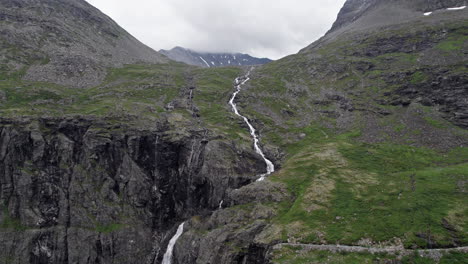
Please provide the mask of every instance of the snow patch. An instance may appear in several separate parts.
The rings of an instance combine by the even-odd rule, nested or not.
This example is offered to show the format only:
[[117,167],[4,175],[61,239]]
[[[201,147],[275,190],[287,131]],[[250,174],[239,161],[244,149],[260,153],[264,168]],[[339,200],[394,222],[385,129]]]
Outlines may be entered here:
[[466,6],[463,6],[459,7],[448,8],[446,9],[450,11],[457,10],[461,10],[466,8]]
[[[459,7],[454,7],[445,9],[449,11],[462,10],[466,8],[466,6],[461,6]],[[424,16],[429,16],[434,13],[433,12],[433,11],[429,12],[424,13]]]

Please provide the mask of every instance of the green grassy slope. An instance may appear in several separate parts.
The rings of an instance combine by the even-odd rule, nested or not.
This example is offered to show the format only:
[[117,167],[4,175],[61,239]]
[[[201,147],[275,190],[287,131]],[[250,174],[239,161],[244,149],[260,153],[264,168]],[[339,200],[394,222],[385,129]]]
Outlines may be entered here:
[[[279,213],[270,223],[271,241],[322,244],[365,245],[399,245],[408,248],[442,248],[468,245],[468,213],[466,183],[468,179],[468,134],[448,109],[455,109],[451,102],[465,97],[468,74],[466,65],[467,33],[468,20],[428,26],[423,25],[357,35],[344,35],[334,42],[318,46],[312,50],[271,63],[256,70],[248,88],[240,96],[243,110],[259,127],[266,150],[279,145],[284,152],[282,168],[269,179],[286,184],[294,199],[272,207]],[[378,263],[379,256],[312,252],[303,257],[303,251],[291,249],[275,254],[276,263]],[[406,257],[402,263],[434,263],[428,258]],[[462,263],[463,257],[454,255],[441,259],[440,263]],[[452,80],[442,84],[436,80]]]
[[[267,155],[276,161],[280,168],[269,180],[284,184],[293,199],[264,205],[276,212],[269,220],[265,233],[272,232],[264,241],[270,243],[285,242],[357,245],[397,245],[413,249],[468,246],[468,212],[466,183],[468,179],[468,131],[462,127],[464,121],[455,115],[464,97],[468,75],[465,52],[468,48],[468,20],[427,26],[423,25],[357,35],[344,35],[335,41],[257,68],[252,73],[252,79],[238,96],[240,111],[250,118],[259,132]],[[157,65],[132,65],[110,70],[104,82],[97,87],[76,89],[50,84],[21,80],[26,69],[0,72],[0,116],[5,117],[43,117],[92,116],[118,120],[126,118],[146,121],[167,118],[180,127],[199,126],[241,144],[252,144],[244,123],[231,112],[228,101],[234,89],[233,80],[243,72],[240,68],[202,69],[176,63]],[[275,263],[374,263],[395,257],[363,254],[335,254],[324,252],[303,252],[298,248],[287,248],[273,253]],[[439,263],[461,263],[466,256],[452,254],[442,258]],[[402,259],[402,263],[434,263],[431,259],[410,256]],[[250,207],[242,204],[239,210]]]

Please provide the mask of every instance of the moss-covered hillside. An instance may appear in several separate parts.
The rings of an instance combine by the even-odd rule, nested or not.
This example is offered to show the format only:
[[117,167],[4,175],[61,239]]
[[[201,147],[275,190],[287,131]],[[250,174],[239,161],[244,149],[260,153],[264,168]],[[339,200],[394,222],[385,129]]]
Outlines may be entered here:
[[[85,249],[92,263],[128,263],[129,256],[148,257],[150,262],[159,263],[175,227],[186,220],[184,232],[176,244],[173,259],[181,263],[466,263],[468,240],[468,19],[441,11],[429,17],[422,16],[407,23],[398,23],[370,29],[338,32],[326,36],[297,54],[252,69],[249,80],[235,99],[240,111],[256,127],[265,155],[275,163],[277,170],[263,182],[255,182],[256,174],[264,173],[262,159],[253,150],[251,137],[244,121],[233,113],[228,102],[235,90],[234,78],[244,75],[249,68],[233,67],[205,69],[174,62],[158,64],[130,64],[100,68],[101,83],[77,87],[66,82],[59,84],[27,78],[35,66],[51,63],[46,57],[29,60],[20,47],[10,45],[2,51],[4,63],[0,64],[0,202],[4,209],[0,213],[0,243],[10,250],[0,256],[0,262],[17,263],[29,257],[31,263],[58,263],[69,256],[60,239],[75,242],[82,236],[94,241]],[[96,220],[97,228],[86,227],[87,218]],[[114,253],[120,250],[128,253],[123,257]],[[135,250],[129,240],[142,247]],[[23,244],[10,242],[19,237]],[[87,197],[81,204],[76,197]],[[347,246],[340,251],[334,245]],[[76,220],[69,218],[74,211]]]

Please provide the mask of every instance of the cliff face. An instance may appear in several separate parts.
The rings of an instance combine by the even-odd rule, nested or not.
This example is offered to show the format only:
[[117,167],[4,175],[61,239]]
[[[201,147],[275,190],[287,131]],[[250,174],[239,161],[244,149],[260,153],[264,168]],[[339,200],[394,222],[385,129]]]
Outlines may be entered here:
[[44,119],[30,123],[20,123],[3,119],[0,136],[0,200],[2,207],[0,214],[2,228],[0,260],[12,260],[16,263],[142,263],[143,258],[152,264],[152,259],[163,256],[161,250],[170,237],[168,232],[174,224],[193,215],[201,215],[219,206],[220,201],[227,198],[228,192],[252,181],[256,173],[262,170],[263,163],[252,151],[238,148],[234,145],[210,137],[194,130],[190,135],[179,135],[162,125],[153,130],[142,130],[136,131],[118,126],[110,126],[98,120],[72,119],[67,120]]

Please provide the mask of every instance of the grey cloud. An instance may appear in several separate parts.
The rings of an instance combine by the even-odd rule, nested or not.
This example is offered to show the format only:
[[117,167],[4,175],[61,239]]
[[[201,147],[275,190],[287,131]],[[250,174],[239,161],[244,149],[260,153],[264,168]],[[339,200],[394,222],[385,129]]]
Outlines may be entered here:
[[200,51],[225,52],[243,52],[260,57],[268,57],[276,59],[296,52],[320,37],[330,28],[345,0],[199,0],[195,1],[179,0],[134,0],[130,2],[122,0],[87,0],[92,4],[96,6],[115,20],[131,33],[146,44],[157,50],[162,48],[169,49],[175,46],[181,46]]

